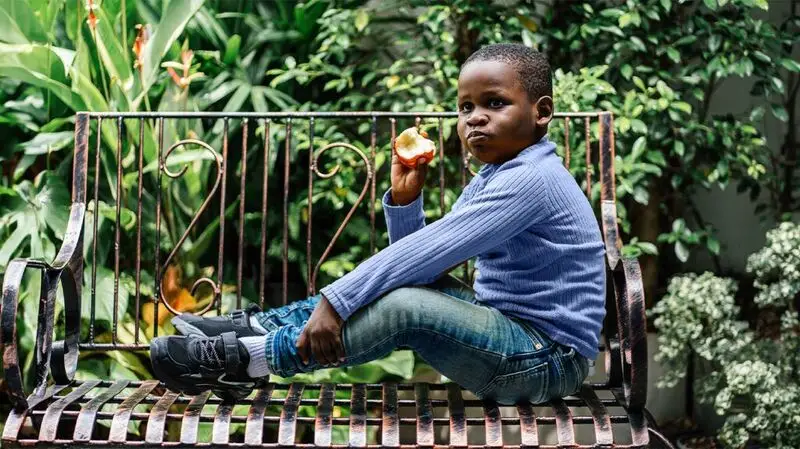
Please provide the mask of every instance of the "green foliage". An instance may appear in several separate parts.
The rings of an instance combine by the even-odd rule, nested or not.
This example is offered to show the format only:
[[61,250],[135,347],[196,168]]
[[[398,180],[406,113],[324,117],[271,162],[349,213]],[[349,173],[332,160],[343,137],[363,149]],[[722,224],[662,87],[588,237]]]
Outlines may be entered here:
[[755,278],[755,302],[763,310],[770,311],[781,318],[773,323],[761,324],[754,330],[743,320],[735,299],[736,285],[733,280],[716,276],[710,273],[681,275],[671,279],[667,294],[652,311],[658,330],[659,351],[656,357],[667,370],[659,381],[659,386],[673,386],[686,375],[687,349],[712,365],[712,374],[699,379],[698,399],[702,402],[713,404],[717,413],[727,418],[719,436],[729,447],[743,447],[748,440],[755,440],[765,447],[791,448],[800,445],[800,393],[798,371],[800,364],[800,322],[796,305],[800,295],[800,224],[785,222],[767,233],[766,246],[748,258],[747,269]]
[[[748,116],[713,115],[710,106],[721,85],[728,79],[753,76],[756,80],[750,95],[764,98],[773,105],[770,110],[780,119],[785,119],[780,103],[786,84],[800,84],[793,71],[792,46],[797,40],[797,17],[790,17],[778,28],[756,17],[756,9],[766,9],[766,2],[743,1],[707,2],[678,2],[659,0],[630,0],[625,2],[581,3],[560,0],[537,16],[542,26],[534,33],[525,30],[522,37],[547,52],[554,67],[568,68],[607,66],[604,77],[620,94],[601,99],[600,106],[616,113],[617,153],[627,155],[636,152],[636,142],[646,136],[648,152],[652,151],[660,169],[622,169],[618,197],[627,207],[648,205],[653,194],[659,198],[661,221],[667,225],[658,240],[662,251],[671,246],[676,259],[685,262],[691,251],[698,248],[718,254],[719,243],[691,198],[693,191],[717,185],[723,188],[735,181],[742,190],[751,190],[754,200],[764,184],[777,196],[786,181],[765,143],[752,124],[764,114],[759,108]],[[758,210],[779,216],[787,210],[776,199]],[[674,233],[674,221],[685,216],[692,218],[692,223]]]

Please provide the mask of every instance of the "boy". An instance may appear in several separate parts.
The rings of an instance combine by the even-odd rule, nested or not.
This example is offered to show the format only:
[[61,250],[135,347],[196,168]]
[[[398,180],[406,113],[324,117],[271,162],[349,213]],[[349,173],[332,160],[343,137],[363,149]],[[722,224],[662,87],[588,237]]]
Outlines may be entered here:
[[[588,373],[588,361],[596,358],[599,333],[604,315],[604,249],[598,224],[588,201],[555,153],[555,145],[547,139],[546,131],[553,114],[551,70],[545,56],[520,44],[499,44],[478,49],[463,65],[458,82],[458,135],[465,147],[485,165],[465,188],[449,214],[431,224],[425,225],[421,192],[427,167],[407,168],[392,157],[391,188],[382,198],[390,237],[390,245],[311,298],[263,313],[253,308],[222,317],[204,318],[184,314],[172,320],[184,336],[159,337],[151,343],[151,357],[156,375],[172,389],[193,395],[209,388],[233,397],[246,395],[271,373],[284,377],[325,367],[356,365],[385,356],[396,348],[412,348],[435,369],[481,398],[509,405],[521,401],[542,402],[577,392]],[[476,255],[478,274],[472,291],[442,273]]]

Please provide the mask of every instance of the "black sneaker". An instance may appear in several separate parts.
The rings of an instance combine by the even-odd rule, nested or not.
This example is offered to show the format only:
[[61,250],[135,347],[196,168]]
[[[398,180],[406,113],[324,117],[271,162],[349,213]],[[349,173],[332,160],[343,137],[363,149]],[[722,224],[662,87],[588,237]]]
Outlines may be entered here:
[[253,328],[250,323],[250,318],[253,314],[262,311],[257,305],[251,304],[247,308],[236,310],[227,315],[207,318],[186,313],[174,317],[171,321],[179,333],[184,335],[217,336],[227,332],[234,332],[239,337],[261,336],[267,334],[259,328]]
[[196,395],[204,391],[213,389],[215,394],[224,399],[241,399],[250,394],[253,389],[263,385],[265,380],[252,378],[246,373],[250,357],[243,344],[239,342],[234,332],[228,332],[214,337],[208,337],[195,335],[158,337],[151,342],[150,353],[151,361],[156,377],[165,383],[169,389],[189,395]]

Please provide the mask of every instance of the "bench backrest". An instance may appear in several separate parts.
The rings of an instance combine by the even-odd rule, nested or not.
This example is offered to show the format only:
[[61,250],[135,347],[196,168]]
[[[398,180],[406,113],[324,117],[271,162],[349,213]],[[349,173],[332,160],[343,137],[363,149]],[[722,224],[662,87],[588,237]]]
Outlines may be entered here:
[[[270,307],[317,292],[322,278],[342,274],[387,243],[379,199],[389,181],[390,142],[399,131],[417,124],[427,129],[439,152],[429,171],[427,188],[429,220],[443,216],[477,167],[458,142],[455,131],[456,113],[399,113],[353,112],[349,113],[79,113],[76,118],[71,217],[64,244],[55,262],[65,295],[66,339],[55,343],[53,373],[57,380],[74,374],[78,350],[143,350],[159,331],[157,324],[188,305],[203,313],[242,307],[247,301]],[[557,113],[549,135],[595,206],[605,239],[609,273],[608,312],[604,328],[607,382],[618,386],[631,406],[643,405],[646,376],[644,305],[638,263],[621,259],[615,203],[613,116],[609,113]],[[178,284],[174,266],[184,266],[187,260],[202,271],[183,274],[195,281],[191,287]],[[343,248],[341,236],[346,231],[364,242],[356,248]],[[459,275],[470,282],[472,268],[467,264]],[[350,255],[326,265],[334,256]]]

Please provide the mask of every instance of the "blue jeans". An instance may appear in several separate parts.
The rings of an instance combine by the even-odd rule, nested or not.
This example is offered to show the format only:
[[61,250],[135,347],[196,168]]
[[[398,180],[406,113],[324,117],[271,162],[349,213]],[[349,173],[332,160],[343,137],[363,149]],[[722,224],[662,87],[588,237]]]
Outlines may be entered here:
[[[404,287],[391,291],[353,314],[343,325],[342,337],[346,358],[339,366],[353,366],[384,357],[395,349],[404,348],[412,349],[437,371],[483,399],[494,400],[501,404],[512,404],[523,400],[538,403],[576,393],[587,376],[589,368],[587,360],[573,349],[556,343],[529,324],[502,314],[498,310],[479,304],[471,288],[450,276],[445,276],[431,284],[419,287]],[[256,318],[268,332],[266,353],[270,370],[276,375],[284,377],[325,368],[312,358],[307,365],[303,364],[296,349],[296,343],[303,328],[320,299],[319,295],[259,314]]]

